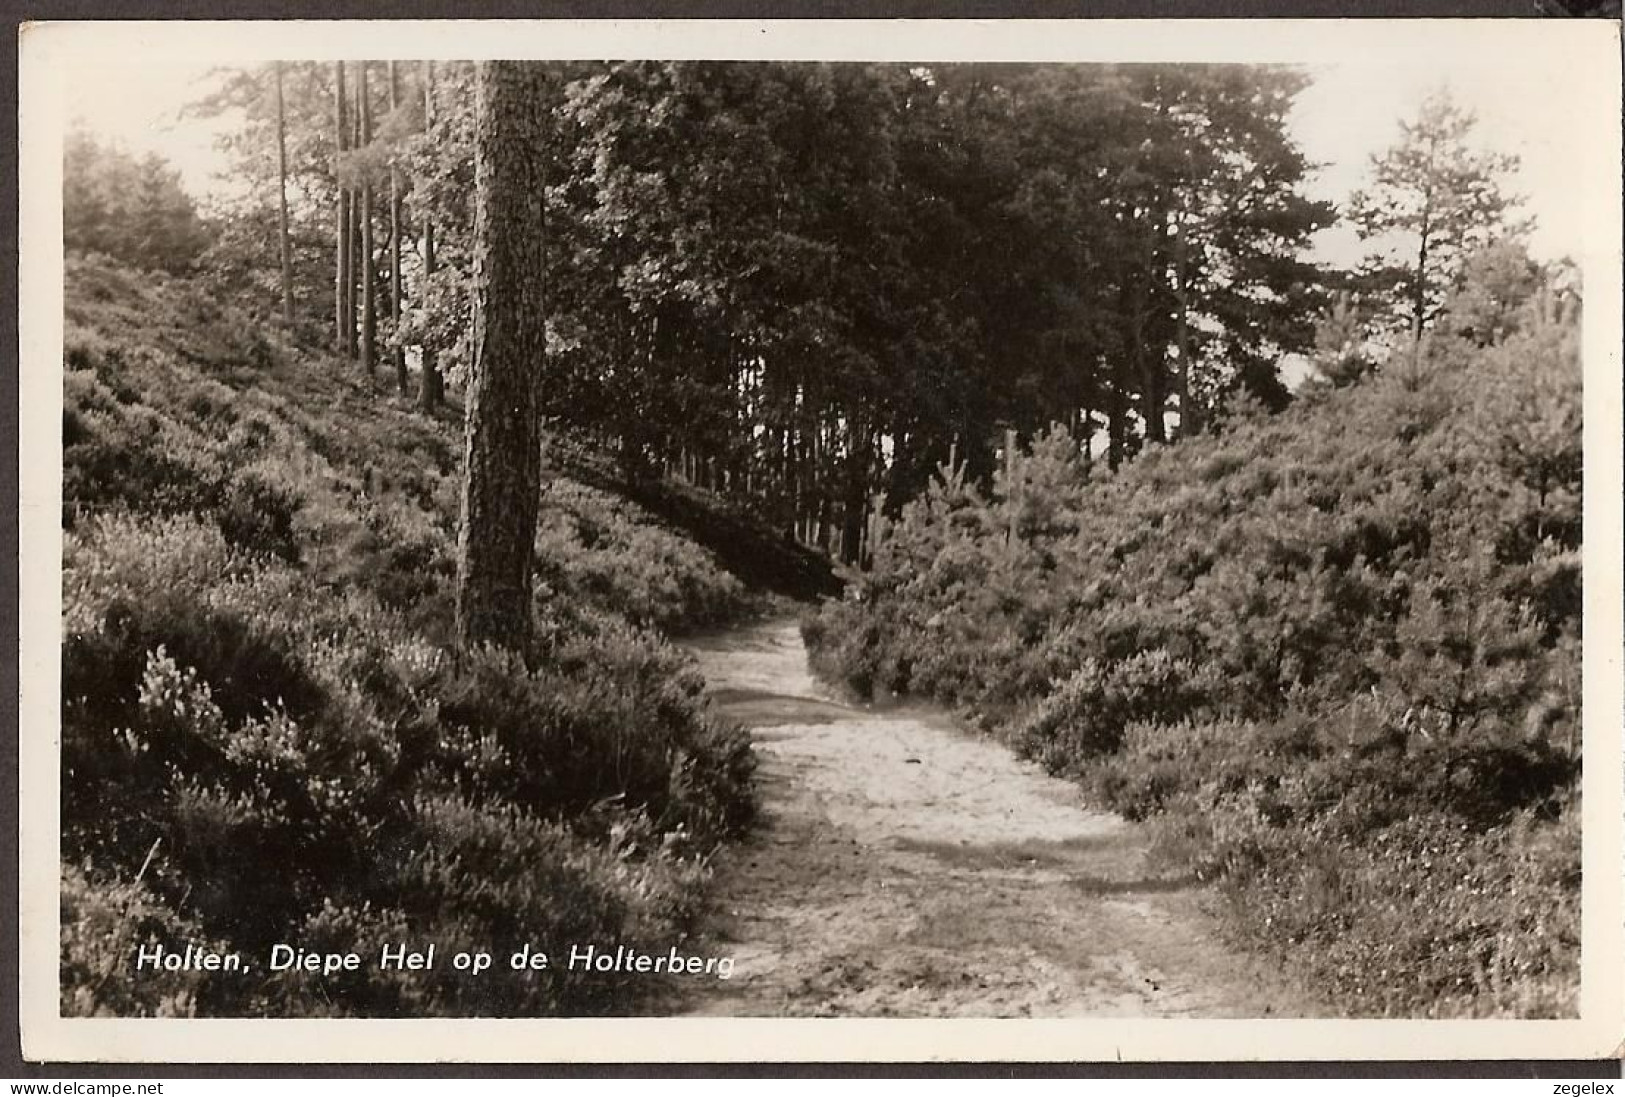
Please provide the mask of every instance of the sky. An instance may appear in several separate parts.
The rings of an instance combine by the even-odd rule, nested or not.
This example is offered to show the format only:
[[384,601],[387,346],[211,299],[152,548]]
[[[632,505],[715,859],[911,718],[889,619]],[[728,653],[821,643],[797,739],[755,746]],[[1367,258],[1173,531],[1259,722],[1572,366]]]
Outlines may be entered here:
[[[1576,128],[1564,124],[1567,115],[1584,96],[1574,70],[1535,69],[1474,57],[1421,69],[1370,63],[1311,68],[1314,83],[1298,97],[1290,123],[1294,136],[1311,161],[1323,165],[1307,189],[1315,197],[1340,203],[1369,179],[1370,158],[1398,140],[1400,119],[1413,119],[1422,101],[1442,86],[1479,118],[1471,141],[1479,148],[1518,156],[1520,164],[1507,189],[1525,198],[1524,211],[1536,218],[1530,249],[1541,260],[1580,255],[1586,244],[1585,204],[1575,200],[1574,187],[1585,175],[1588,159]],[[1361,250],[1351,229],[1343,227],[1322,234],[1317,250],[1328,260],[1349,260]]]
[[[1526,197],[1525,211],[1536,217],[1531,249],[1539,259],[1579,255],[1586,242],[1583,202],[1575,201],[1572,190],[1585,171],[1586,157],[1574,127],[1563,124],[1567,113],[1583,94],[1580,74],[1562,65],[1528,66],[1509,58],[1465,52],[1421,65],[1377,58],[1307,66],[1314,83],[1299,96],[1288,124],[1309,160],[1321,166],[1305,188],[1314,197],[1341,203],[1367,179],[1370,158],[1399,138],[1399,120],[1413,115],[1425,96],[1443,86],[1479,116],[1476,145],[1519,156],[1521,164],[1510,188]],[[180,118],[182,109],[209,88],[209,63],[120,61],[98,64],[94,77],[69,81],[68,112],[93,131],[136,153],[156,152],[176,167],[189,191],[204,201],[223,186],[216,177],[224,162],[214,147],[216,122]],[[1350,228],[1339,227],[1320,234],[1314,257],[1340,265],[1353,264],[1363,251]]]

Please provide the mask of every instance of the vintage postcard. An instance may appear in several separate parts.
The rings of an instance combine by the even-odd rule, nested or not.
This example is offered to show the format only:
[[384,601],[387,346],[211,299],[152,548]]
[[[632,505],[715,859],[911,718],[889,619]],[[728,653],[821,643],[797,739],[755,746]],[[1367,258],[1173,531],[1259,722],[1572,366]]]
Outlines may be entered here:
[[1611,21],[656,21],[33,23],[21,37],[21,990],[25,1055],[81,1061],[983,1061],[1609,1057],[1625,1039],[1622,924],[1620,25]]

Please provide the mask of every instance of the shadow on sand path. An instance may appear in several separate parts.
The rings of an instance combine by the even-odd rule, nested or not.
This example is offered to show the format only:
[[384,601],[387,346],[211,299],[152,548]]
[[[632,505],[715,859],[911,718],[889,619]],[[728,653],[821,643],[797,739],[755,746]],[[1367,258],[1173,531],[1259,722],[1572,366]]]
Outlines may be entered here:
[[1197,882],[1151,871],[1141,829],[1082,804],[1078,789],[963,728],[941,710],[919,705],[876,710],[846,704],[810,674],[796,623],[781,619],[690,641],[718,709],[754,729],[764,818],[754,837],[727,851],[720,862],[706,949],[736,958],[732,978],[690,983],[677,1012],[739,1016],[891,1016],[1302,1017],[1323,1015],[1321,1008],[1255,959],[1223,948],[1202,905],[1211,897]]

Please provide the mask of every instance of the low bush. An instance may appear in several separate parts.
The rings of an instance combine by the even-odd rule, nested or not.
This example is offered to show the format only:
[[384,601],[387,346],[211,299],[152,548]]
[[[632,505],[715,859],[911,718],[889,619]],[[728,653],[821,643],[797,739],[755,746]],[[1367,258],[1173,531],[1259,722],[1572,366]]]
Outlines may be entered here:
[[[423,417],[335,374],[340,367],[224,321],[199,328],[187,283],[146,284],[99,260],[70,259],[65,424],[62,693],[62,1009],[66,1015],[283,1016],[547,1015],[628,1012],[651,987],[600,973],[494,970],[484,975],[379,971],[376,954],[390,941],[454,948],[567,950],[575,942],[665,947],[687,933],[700,907],[711,852],[753,821],[752,755],[746,733],[711,712],[692,664],[656,630],[722,622],[751,607],[741,588],[708,558],[611,495],[558,480],[549,490],[538,540],[537,645],[527,661],[490,650],[457,657],[449,643],[456,508],[455,424]],[[136,948],[156,943],[243,955],[250,972],[131,972]],[[269,950],[277,944],[363,955],[361,970],[324,977],[268,971]]]
[[[694,672],[656,637],[619,623],[569,637],[537,671],[500,652],[454,659],[363,593],[332,600],[283,562],[244,555],[214,528],[184,517],[156,523],[116,516],[82,521],[67,538],[63,762],[64,856],[97,885],[126,886],[147,860],[142,892],[233,950],[260,957],[327,908],[399,912],[414,939],[496,945],[630,939],[683,931],[707,852],[751,821],[751,755],[743,732],[710,716]],[[192,1005],[215,1012],[300,1010],[297,994],[316,995],[340,1013],[409,1008],[440,1012],[576,1012],[610,1008],[618,997],[600,981],[552,982],[547,979],[489,980],[448,979],[407,992],[398,980],[342,987],[285,982],[193,988]],[[65,963],[96,968],[69,935]],[[64,989],[81,1006],[84,985]]]
[[[983,487],[947,467],[924,495],[906,504],[873,549],[873,568],[803,625],[815,669],[861,693],[904,690],[948,702],[1049,769],[1079,779],[1101,805],[1155,825],[1163,855],[1226,887],[1237,935],[1306,969],[1352,1013],[1572,1014],[1577,998],[1581,402],[1576,320],[1531,299],[1503,341],[1488,348],[1435,338],[1421,372],[1405,369],[1313,398],[1278,416],[1235,419],[1217,433],[1151,449],[1116,472],[1091,462],[1077,441],[1056,430]],[[1516,886],[1516,916],[1501,901]]]
[[718,566],[707,551],[657,525],[652,517],[635,505],[601,491],[560,479],[549,484],[538,539],[539,577],[560,595],[610,609],[631,622],[669,632],[699,629],[727,622],[749,612],[756,605],[741,583]]

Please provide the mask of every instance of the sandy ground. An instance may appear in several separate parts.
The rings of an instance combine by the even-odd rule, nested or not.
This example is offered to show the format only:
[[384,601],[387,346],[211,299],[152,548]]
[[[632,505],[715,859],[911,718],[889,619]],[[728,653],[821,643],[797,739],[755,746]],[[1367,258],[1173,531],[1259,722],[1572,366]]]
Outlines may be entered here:
[[729,850],[718,864],[716,910],[702,948],[736,960],[732,978],[691,981],[676,1012],[731,1016],[1208,1017],[1317,1016],[1323,1011],[1276,972],[1220,946],[1204,907],[1212,897],[1196,884],[1147,869],[1144,834],[1115,816],[1087,809],[1074,785],[1048,776],[999,745],[976,737],[939,711],[923,707],[872,709],[845,705],[809,674],[795,622],[778,620],[691,642],[720,709],[752,728],[761,764],[762,825],[752,839]]

